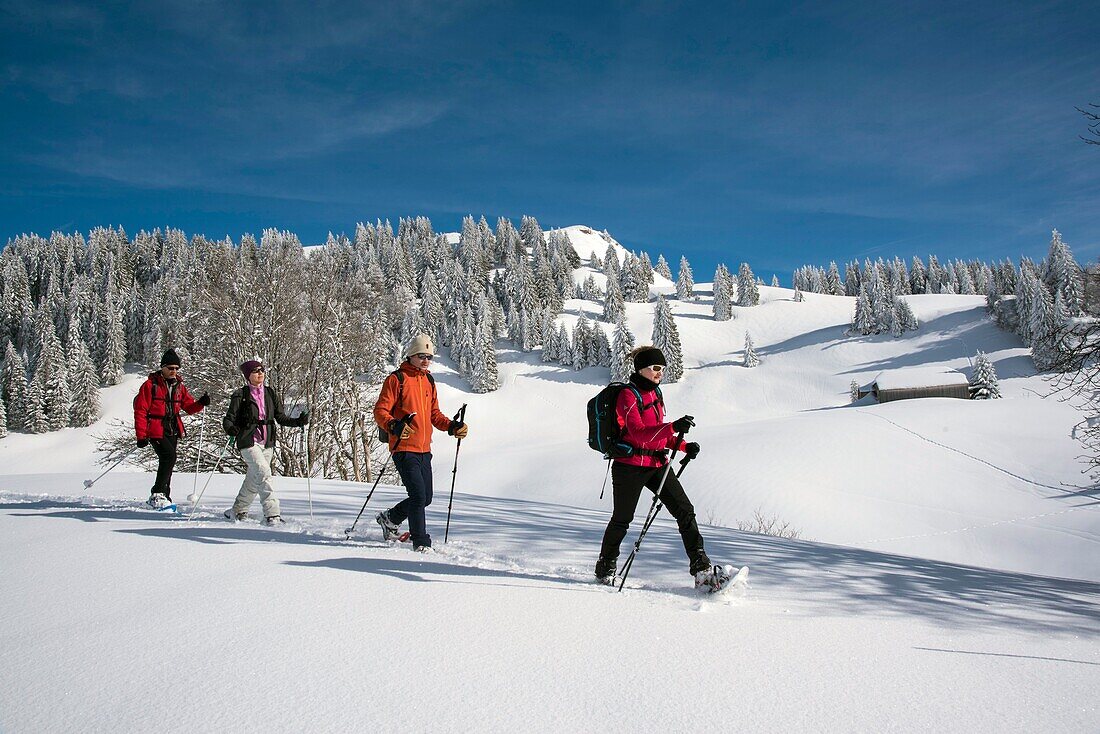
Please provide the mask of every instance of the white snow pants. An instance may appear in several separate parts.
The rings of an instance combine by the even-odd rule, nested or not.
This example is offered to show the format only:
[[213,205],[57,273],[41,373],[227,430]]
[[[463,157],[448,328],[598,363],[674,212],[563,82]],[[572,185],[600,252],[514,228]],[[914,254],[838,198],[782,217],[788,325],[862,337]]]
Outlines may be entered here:
[[264,448],[258,445],[239,450],[247,465],[247,472],[233,507],[234,513],[246,513],[258,493],[259,493],[265,518],[280,515],[279,501],[275,496],[271,468],[271,461],[273,457],[273,448]]

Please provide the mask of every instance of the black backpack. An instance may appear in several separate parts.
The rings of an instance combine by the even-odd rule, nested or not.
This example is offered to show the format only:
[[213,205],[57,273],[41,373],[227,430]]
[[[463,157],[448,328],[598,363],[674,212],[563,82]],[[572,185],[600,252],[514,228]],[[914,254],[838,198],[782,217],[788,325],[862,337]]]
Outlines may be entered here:
[[622,390],[629,389],[634,392],[641,411],[654,406],[659,402],[663,403],[663,398],[659,386],[656,391],[658,400],[649,404],[644,404],[639,390],[632,384],[620,382],[611,382],[587,403],[587,410],[589,430],[588,443],[591,448],[600,453],[607,459],[626,458],[639,453],[654,455],[661,453],[639,449],[625,442],[622,438],[622,432],[618,422],[615,410],[618,397]]
[[[402,399],[405,375],[399,368],[390,374],[397,378],[399,384],[398,395],[395,401],[395,406],[400,404]],[[389,437],[388,431],[379,425],[378,430],[378,441],[381,443],[388,443]],[[435,391],[435,379],[429,372],[427,375],[429,381],[432,386],[433,391]]]

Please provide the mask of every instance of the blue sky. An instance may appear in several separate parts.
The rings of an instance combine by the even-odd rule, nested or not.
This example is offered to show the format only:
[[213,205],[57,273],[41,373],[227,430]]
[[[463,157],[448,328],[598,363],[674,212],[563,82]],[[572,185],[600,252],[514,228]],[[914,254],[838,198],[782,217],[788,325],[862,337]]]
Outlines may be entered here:
[[708,280],[716,263],[748,261],[760,275],[778,272],[784,283],[799,264],[882,256],[998,259],[1042,256],[1055,226],[1083,263],[1100,256],[1100,147],[1081,142],[1088,126],[1075,107],[1100,102],[1100,11],[1093,2],[914,3],[402,2],[55,2],[0,0],[0,242],[18,234],[122,224],[129,232],[167,225],[220,238],[275,227],[294,230],[307,244],[373,219],[427,214],[438,231],[458,229],[462,216],[536,216],[545,228],[581,223],[608,230],[627,246],[692,261],[697,280]]

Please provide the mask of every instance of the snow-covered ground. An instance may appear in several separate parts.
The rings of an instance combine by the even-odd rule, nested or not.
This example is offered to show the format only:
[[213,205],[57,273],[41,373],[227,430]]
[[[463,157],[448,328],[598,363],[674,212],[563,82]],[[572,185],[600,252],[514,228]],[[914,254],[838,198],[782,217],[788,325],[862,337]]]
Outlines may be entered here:
[[[501,355],[501,390],[472,395],[444,359],[434,367],[445,412],[466,401],[471,432],[461,451],[450,542],[442,544],[453,453],[451,438],[436,436],[436,499],[428,514],[438,553],[423,556],[381,543],[372,515],[402,496],[398,488],[380,487],[350,543],[343,536],[370,487],[335,481],[277,479],[288,527],[276,529],[221,520],[241,477],[215,476],[193,520],[143,509],[151,476],[123,466],[86,491],[81,480],[98,475],[92,436],[128,412],[141,375],[103,391],[105,419],[90,429],[0,439],[0,731],[328,731],[369,728],[412,728],[439,731],[652,731],[703,728],[757,731],[1094,731],[1099,719],[1094,691],[1100,681],[1100,493],[1084,475],[1071,430],[1081,415],[1051,398],[1018,340],[987,322],[981,297],[911,296],[921,329],[904,337],[844,337],[853,299],[813,295],[796,304],[789,289],[762,287],[763,303],[722,324],[711,321],[708,285],[694,304],[671,300],[685,351],[685,378],[664,390],[670,414],[695,414],[702,454],[683,474],[714,560],[751,567],[750,586],[722,599],[700,599],[691,589],[676,528],[663,516],[650,532],[623,594],[590,583],[591,569],[611,504],[598,498],[606,466],[585,444],[584,404],[606,380],[605,370],[571,371],[507,349]],[[880,370],[914,366],[962,369],[978,348],[990,354],[1001,378],[1003,401],[924,400],[848,405],[849,382],[869,383]],[[733,530],[758,510],[802,530],[796,541]],[[642,343],[651,331],[653,303],[627,305],[629,326]],[[569,229],[581,257],[607,249],[600,236]],[[750,331],[764,363],[752,370],[740,365],[744,333]],[[191,490],[194,475],[180,472],[173,485],[179,501]],[[573,300],[564,319],[600,306]]]

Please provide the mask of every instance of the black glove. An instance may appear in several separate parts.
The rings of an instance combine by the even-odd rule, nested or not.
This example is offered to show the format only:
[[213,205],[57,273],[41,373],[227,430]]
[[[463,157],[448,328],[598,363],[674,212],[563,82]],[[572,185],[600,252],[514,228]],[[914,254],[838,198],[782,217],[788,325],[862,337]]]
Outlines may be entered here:
[[138,448],[144,448],[149,445],[149,439],[145,438],[136,440],[136,444]]
[[700,445],[696,442],[690,442],[686,444],[685,455],[688,460],[694,460],[698,455],[700,451]]
[[693,416],[685,415],[672,423],[672,427],[677,434],[686,434],[694,424],[694,420]]
[[211,399],[208,393],[204,393],[200,398],[198,398],[197,402],[204,407],[210,406]]
[[309,414],[308,410],[302,410],[298,417],[300,427],[309,424]]
[[457,420],[451,420],[447,430],[447,434],[454,436],[458,430],[464,426],[464,422]]

